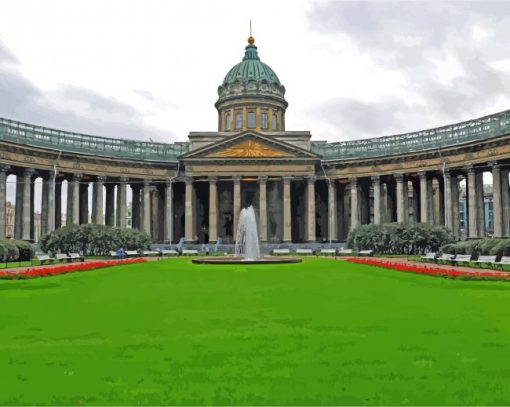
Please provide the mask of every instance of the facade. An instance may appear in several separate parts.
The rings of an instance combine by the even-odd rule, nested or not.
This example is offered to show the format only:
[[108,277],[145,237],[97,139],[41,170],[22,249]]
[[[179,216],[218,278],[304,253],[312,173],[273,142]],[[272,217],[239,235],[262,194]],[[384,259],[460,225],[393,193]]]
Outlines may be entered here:
[[[460,238],[462,220],[469,238],[483,237],[486,233],[483,180],[484,172],[492,172],[492,220],[494,237],[510,236],[509,191],[510,149],[510,110],[463,122],[406,134],[342,142],[314,141],[308,131],[286,131],[285,115],[288,104],[285,98],[285,88],[274,71],[260,60],[254,41],[250,36],[243,60],[229,71],[219,87],[215,106],[218,112],[217,132],[190,132],[188,141],[171,144],[114,139],[62,131],[0,118],[0,239],[6,236],[6,176],[16,175],[16,204],[14,234],[16,238],[35,240],[34,217],[34,180],[42,178],[41,235],[62,226],[62,212],[66,223],[99,223],[124,228],[130,226],[144,230],[157,242],[178,242],[182,236],[188,243],[233,242],[240,208],[253,205],[258,213],[260,241],[270,243],[345,242],[349,230],[361,224],[391,222],[416,222],[445,224]],[[461,217],[459,186],[461,182],[467,185],[465,220]],[[132,191],[132,205],[128,212],[127,189]],[[62,202],[63,184],[67,190],[67,202]],[[93,199],[89,209],[89,185]]]

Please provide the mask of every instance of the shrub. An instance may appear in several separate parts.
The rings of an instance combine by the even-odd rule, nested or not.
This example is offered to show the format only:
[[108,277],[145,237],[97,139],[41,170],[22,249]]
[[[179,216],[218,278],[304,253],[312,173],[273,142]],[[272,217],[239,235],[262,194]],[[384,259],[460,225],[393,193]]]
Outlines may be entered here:
[[386,254],[421,254],[427,251],[438,251],[441,246],[455,241],[453,234],[449,230],[442,226],[418,223],[399,224],[395,223],[387,223],[389,224],[378,225],[372,224],[359,226],[350,232],[347,243],[348,247],[357,250],[372,250],[377,253]]
[[54,254],[58,252],[66,253],[79,252],[85,255],[108,255],[111,250],[115,250],[122,246],[126,250],[142,250],[150,247],[151,241],[150,237],[144,232],[134,229],[116,229],[108,226],[95,224],[87,224],[83,225],[69,225],[52,232],[41,239],[41,250]]
[[8,262],[17,261],[19,258],[19,250],[17,246],[12,241],[6,240],[2,240],[4,241],[0,241],[0,260],[3,262]]
[[497,244],[493,246],[490,253],[491,255],[495,255],[499,257],[504,256],[510,256],[510,239],[505,239],[503,240],[496,240]]
[[19,256],[18,260],[21,261],[27,261],[31,260],[34,256],[35,253],[31,244],[25,241],[19,240],[15,240],[11,242],[17,247],[19,252]]

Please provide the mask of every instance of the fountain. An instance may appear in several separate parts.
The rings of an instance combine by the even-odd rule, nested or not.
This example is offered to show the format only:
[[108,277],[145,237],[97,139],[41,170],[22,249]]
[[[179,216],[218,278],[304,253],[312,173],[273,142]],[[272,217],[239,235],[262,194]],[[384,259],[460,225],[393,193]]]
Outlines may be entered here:
[[237,228],[235,248],[235,252],[234,256],[217,256],[193,259],[192,263],[209,264],[262,264],[285,263],[292,263],[301,262],[300,258],[289,257],[261,256],[260,252],[258,232],[255,210],[251,205],[247,208],[243,208],[240,213]]

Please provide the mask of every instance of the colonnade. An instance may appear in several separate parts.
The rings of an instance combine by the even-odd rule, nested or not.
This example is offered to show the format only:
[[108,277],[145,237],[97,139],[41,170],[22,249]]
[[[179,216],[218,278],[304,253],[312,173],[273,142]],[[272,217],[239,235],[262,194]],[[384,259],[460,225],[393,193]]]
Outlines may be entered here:
[[[260,238],[261,242],[288,242],[342,241],[346,239],[349,230],[362,224],[392,222],[414,222],[444,224],[460,238],[459,211],[459,182],[465,179],[467,192],[467,237],[474,238],[485,237],[483,172],[491,171],[493,179],[493,195],[494,237],[510,236],[510,201],[508,180],[509,168],[497,163],[433,171],[376,175],[368,177],[328,177],[304,176],[210,177],[185,177],[164,180],[132,179],[127,177],[111,178],[103,175],[71,174],[57,174],[26,168],[12,168],[6,165],[0,165],[0,239],[5,237],[6,190],[7,176],[14,173],[17,177],[16,189],[15,238],[33,241],[34,205],[34,180],[42,177],[41,233],[45,234],[61,226],[62,208],[62,182],[67,180],[66,224],[94,223],[126,228],[128,217],[127,187],[132,189],[131,226],[145,231],[152,236],[154,241],[176,242],[183,236],[187,242],[215,242],[219,239],[225,242],[234,240],[241,208],[252,204],[257,210]],[[89,185],[92,190],[91,208],[89,208]]]

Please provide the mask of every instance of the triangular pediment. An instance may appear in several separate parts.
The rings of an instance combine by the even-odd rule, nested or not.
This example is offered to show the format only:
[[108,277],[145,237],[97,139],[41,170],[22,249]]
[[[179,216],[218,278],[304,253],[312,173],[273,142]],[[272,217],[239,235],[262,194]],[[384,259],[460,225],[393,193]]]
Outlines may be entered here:
[[265,135],[248,132],[240,135],[236,135],[198,149],[189,152],[180,157],[183,159],[193,159],[197,158],[208,159],[272,159],[319,158],[319,156],[311,152]]

